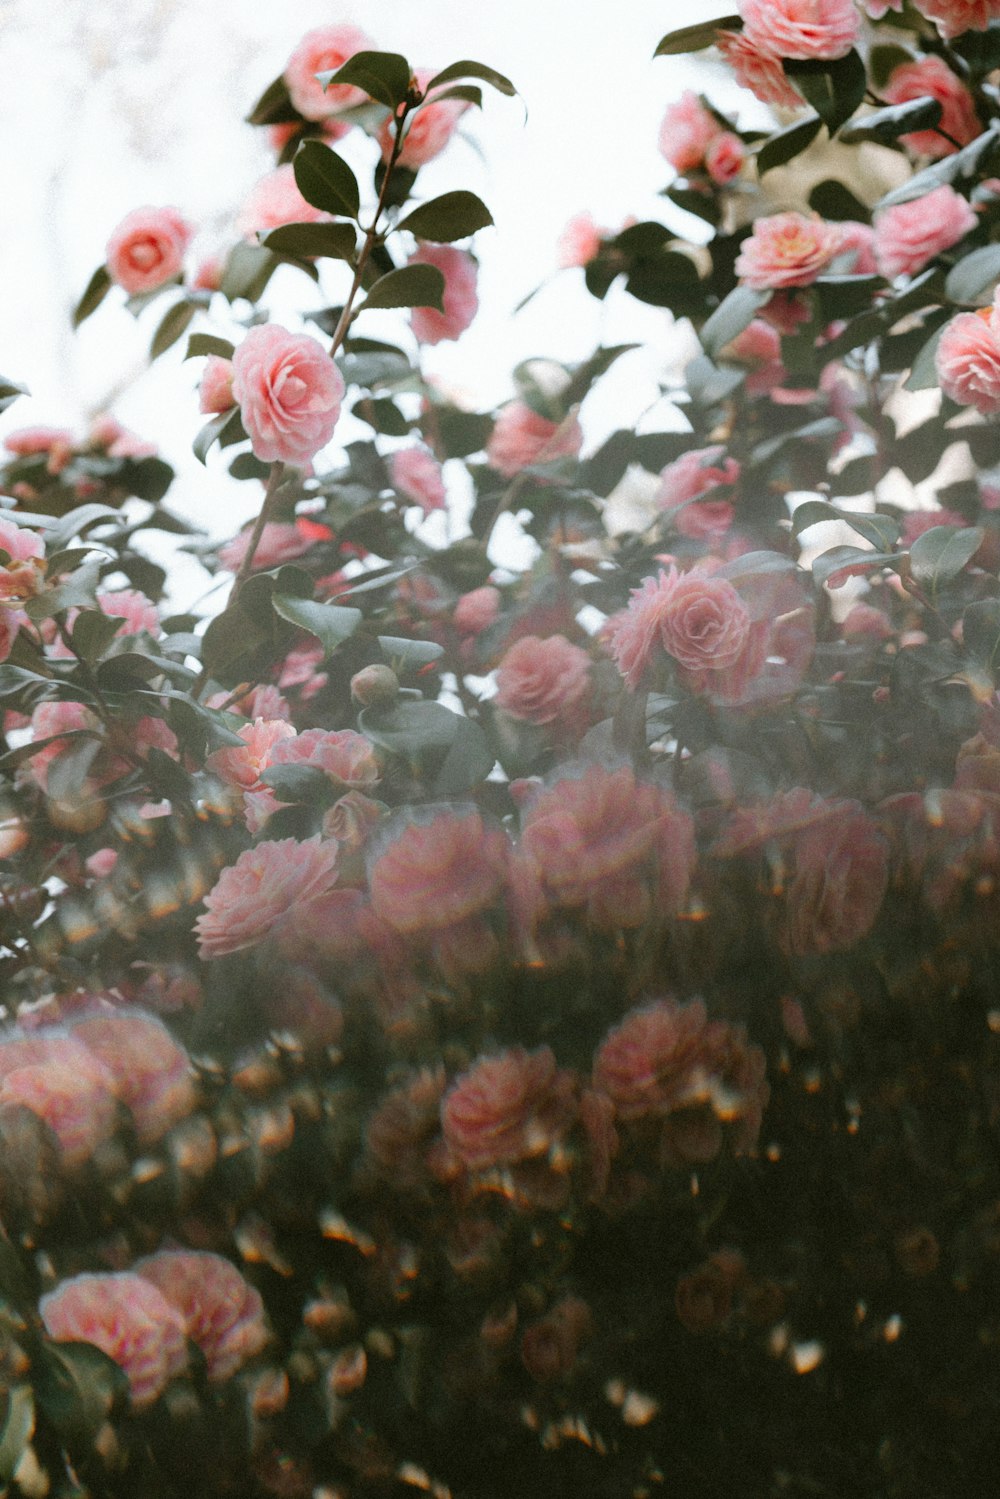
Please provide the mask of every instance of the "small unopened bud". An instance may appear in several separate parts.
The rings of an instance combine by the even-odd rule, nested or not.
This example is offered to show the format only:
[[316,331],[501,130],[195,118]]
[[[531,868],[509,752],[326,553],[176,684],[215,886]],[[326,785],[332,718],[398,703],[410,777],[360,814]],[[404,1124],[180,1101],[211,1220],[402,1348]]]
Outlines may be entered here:
[[354,700],[360,707],[386,707],[395,702],[399,691],[399,681],[394,671],[386,665],[373,664],[356,673],[351,680],[351,692]]

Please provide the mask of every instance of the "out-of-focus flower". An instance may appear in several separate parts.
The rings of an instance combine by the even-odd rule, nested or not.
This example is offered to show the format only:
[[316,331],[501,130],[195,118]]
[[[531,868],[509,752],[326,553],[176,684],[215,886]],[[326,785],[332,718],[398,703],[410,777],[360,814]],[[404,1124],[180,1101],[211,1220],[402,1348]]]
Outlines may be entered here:
[[187,1250],[166,1250],[136,1262],[134,1272],[153,1285],[182,1318],[187,1336],[199,1347],[206,1360],[208,1378],[214,1382],[227,1379],[264,1348],[269,1336],[262,1298],[230,1261],[217,1254]]
[[702,168],[710,144],[721,132],[721,127],[696,94],[688,89],[674,102],[669,105],[661,123],[658,141],[660,152],[677,173],[683,175]]
[[441,465],[427,449],[420,447],[411,447],[399,450],[392,455],[390,465],[393,486],[411,501],[421,506],[425,514],[445,507],[446,493]]
[[927,98],[935,99],[943,106],[939,128],[908,132],[900,137],[902,143],[917,154],[938,158],[951,154],[959,147],[970,143],[982,129],[970,92],[942,59],[936,56],[930,56],[904,63],[894,69],[881,92],[887,103],[900,104],[913,100]]
[[543,639],[525,635],[506,652],[498,667],[496,705],[515,718],[538,725],[556,723],[577,724],[590,690],[590,656],[559,634]]
[[880,273],[890,279],[900,275],[914,275],[938,254],[959,242],[978,222],[975,212],[964,198],[946,183],[911,201],[894,205],[882,211],[876,219],[874,247],[876,262]]
[[308,203],[299,190],[291,163],[286,163],[266,174],[254,185],[244,202],[237,219],[237,227],[244,237],[253,241],[256,235],[292,223],[327,222],[331,215]]
[[982,416],[1000,415],[1000,293],[997,293],[993,308],[984,308],[974,313],[961,313],[950,321],[946,326],[937,348],[936,365],[942,392],[959,404],[974,407]]
[[455,925],[495,904],[504,886],[510,854],[509,840],[503,830],[487,823],[477,811],[435,810],[405,824],[375,856],[368,874],[372,905],[377,916],[396,932],[406,936],[424,934]]
[[274,934],[293,908],[332,890],[337,878],[337,844],[314,838],[301,842],[291,838],[261,843],[242,853],[233,865],[225,869],[205,900],[206,911],[195,924],[202,958],[214,958],[253,947]]
[[88,1015],[74,1024],[71,1034],[99,1062],[116,1097],[128,1108],[139,1140],[145,1144],[154,1143],[190,1112],[195,1100],[195,1086],[189,1056],[159,1019],[136,1011]]
[[433,307],[416,307],[412,309],[410,321],[414,336],[422,344],[435,345],[443,341],[457,340],[471,324],[478,309],[477,280],[478,270],[476,262],[470,255],[451,246],[422,244],[408,259],[407,265],[428,265],[440,270],[444,277],[443,312]]
[[184,1319],[151,1282],[130,1271],[113,1274],[82,1274],[64,1281],[39,1301],[39,1311],[48,1335],[58,1342],[85,1342],[97,1346],[121,1367],[128,1379],[132,1403],[137,1410],[153,1404],[171,1380],[185,1370],[187,1362]]
[[763,49],[744,31],[721,30],[716,34],[716,44],[724,60],[732,71],[738,83],[752,92],[761,101],[779,108],[797,110],[804,104],[803,97],[783,71],[780,56],[775,56]]
[[339,70],[356,52],[374,50],[375,42],[359,28],[345,22],[313,29],[304,35],[288,59],[284,71],[284,78],[292,103],[297,111],[307,120],[319,121],[367,102],[367,95],[358,87],[340,84],[324,89],[315,74]]
[[546,1046],[530,1053],[518,1046],[494,1056],[483,1057],[454,1082],[441,1104],[441,1124],[446,1144],[463,1165],[474,1170],[513,1164],[547,1152],[571,1125],[576,1115],[573,1076],[558,1068],[552,1051]]
[[132,296],[157,289],[181,273],[184,255],[193,234],[193,228],[175,207],[140,207],[127,214],[113,232],[106,246],[106,263],[110,278]]
[[739,10],[744,22],[744,30],[750,41],[762,51],[778,59],[813,60],[832,60],[844,56],[854,45],[860,36],[860,21],[852,0],[740,0]]
[[487,457],[491,466],[509,479],[530,465],[549,462],[564,457],[576,457],[582,445],[582,431],[574,415],[562,424],[540,416],[523,402],[514,400],[500,410],[487,445]]

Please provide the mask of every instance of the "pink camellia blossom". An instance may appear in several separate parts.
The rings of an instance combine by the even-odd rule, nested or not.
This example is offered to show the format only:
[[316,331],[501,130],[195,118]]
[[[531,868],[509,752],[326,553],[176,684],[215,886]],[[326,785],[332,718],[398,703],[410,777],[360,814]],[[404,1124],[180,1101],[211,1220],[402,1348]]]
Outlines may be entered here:
[[737,32],[722,30],[716,34],[716,46],[740,85],[750,90],[761,101],[779,108],[797,110],[803,105],[803,97],[783,71],[780,58],[763,49],[744,31]]
[[579,726],[582,710],[590,693],[590,658],[586,651],[573,644],[559,633],[544,639],[525,635],[507,650],[498,668],[495,704],[515,719],[538,725],[558,723]]
[[410,321],[414,337],[422,344],[435,345],[443,341],[457,340],[471,324],[478,309],[477,281],[478,267],[472,256],[451,246],[422,244],[408,259],[407,265],[428,265],[440,270],[444,277],[443,312],[433,307],[416,307],[411,310]]
[[251,328],[233,355],[233,392],[256,457],[266,462],[307,463],[330,440],[338,419],[345,388],[342,374],[321,344],[309,335],[293,335],[274,323]]
[[740,0],[739,8],[747,38],[762,51],[774,57],[801,60],[833,60],[846,55],[859,39],[860,21],[852,0]]
[[393,486],[408,499],[421,506],[426,515],[437,509],[445,508],[446,493],[441,465],[429,450],[422,447],[412,447],[397,451],[391,456],[390,467]]
[[205,769],[229,785],[245,792],[261,789],[261,773],[269,767],[273,750],[279,741],[295,737],[296,731],[290,723],[282,719],[267,720],[259,717],[236,731],[244,743],[242,748],[226,746],[210,754],[205,763]]
[[97,717],[81,703],[69,700],[41,702],[34,710],[31,716],[32,738],[41,744],[40,748],[19,767],[20,778],[34,782],[43,792],[47,791],[48,775],[51,765],[73,741],[59,737],[84,730],[98,731],[100,725]]
[[0,551],[7,554],[7,561],[0,563],[0,601],[6,604],[30,598],[39,590],[46,568],[44,542],[38,533],[5,518],[0,518]]
[[39,1312],[48,1335],[57,1342],[87,1342],[99,1348],[120,1366],[128,1378],[132,1404],[137,1410],[150,1406],[160,1396],[170,1381],[184,1371],[188,1362],[183,1317],[150,1281],[130,1271],[111,1274],[82,1274],[60,1282],[54,1290],[40,1299]]
[[285,690],[297,688],[299,700],[306,701],[317,695],[328,682],[328,674],[318,669],[325,658],[323,647],[318,642],[297,646],[290,651],[282,664],[278,680],[278,687]]
[[118,633],[124,635],[147,633],[155,638],[162,634],[158,607],[144,593],[135,589],[121,589],[97,593],[97,601],[102,613],[111,618],[119,618],[123,621]]
[[780,939],[789,952],[801,957],[842,951],[852,946],[870,931],[879,913],[888,882],[888,846],[880,830],[856,803],[857,811],[822,821],[799,835],[794,842],[795,873],[787,893],[785,920]]
[[838,226],[824,222],[818,215],[805,215],[795,211],[756,219],[751,236],[744,241],[735,264],[735,271],[741,282],[755,290],[779,289],[811,285],[837,255],[840,244]]
[[266,174],[254,185],[243,204],[237,219],[237,228],[242,235],[253,242],[257,234],[292,223],[328,222],[332,216],[307,202],[298,188],[292,163],[286,163]]
[[232,385],[233,371],[231,360],[217,355],[209,355],[206,361],[199,388],[199,409],[202,414],[219,414],[227,410],[235,404]]
[[535,464],[551,462],[564,457],[576,457],[582,445],[583,435],[575,414],[560,423],[539,415],[523,402],[516,400],[501,408],[486,448],[489,465],[506,477],[512,478],[523,469]]
[[936,365],[941,389],[944,394],[961,405],[974,407],[982,416],[1000,415],[1000,292],[992,308],[983,308],[976,312],[959,314],[947,324],[936,351]]
[[673,524],[678,533],[692,539],[717,540],[727,532],[735,516],[734,506],[726,500],[697,504],[691,502],[721,486],[728,486],[737,482],[740,476],[740,463],[728,457],[722,467],[715,466],[724,451],[723,445],[715,445],[705,449],[690,450],[661,471],[655,502],[659,509],[670,512]]
[[875,232],[871,226],[859,221],[847,220],[839,224],[840,240],[838,247],[838,258],[848,255],[853,257],[849,266],[850,274],[862,275],[873,274],[877,269],[875,254]]
[[[331,534],[328,528],[322,527],[319,532],[303,517],[298,517],[294,523],[272,522],[265,524],[254,553],[253,570],[266,570],[304,555],[316,541],[329,538]],[[219,549],[219,563],[230,571],[237,572],[245,559],[252,528],[247,527]]]
[[661,123],[658,140],[659,151],[679,175],[685,175],[702,167],[710,144],[721,131],[720,125],[692,90],[686,90],[679,99],[669,105]]
[[1000,0],[916,0],[916,9],[927,18],[935,22],[942,37],[948,40],[967,31],[985,31],[993,21],[1000,19]]
[[205,900],[206,911],[195,924],[202,959],[219,957],[253,947],[275,934],[293,907],[325,894],[337,882],[337,844],[314,837],[301,843],[293,838],[261,843],[242,853],[233,865],[225,869]]
[[939,127],[906,133],[900,137],[902,143],[917,154],[938,158],[951,154],[960,146],[968,144],[980,134],[982,128],[971,95],[966,87],[939,56],[929,56],[897,66],[880,92],[888,104],[901,104],[915,99],[933,98],[943,106]]
[[[380,779],[380,770],[369,739],[351,730],[308,729],[297,735],[276,735],[270,749],[267,766],[295,765],[319,770],[341,791],[371,789]],[[245,803],[248,828],[254,834],[259,833],[268,817],[284,805],[268,785],[248,788]]]
[[106,246],[106,264],[110,278],[132,296],[154,290],[178,276],[182,269],[184,255],[193,234],[193,228],[175,207],[139,207],[127,214],[113,232]]
[[491,585],[485,585],[460,596],[455,605],[452,615],[452,621],[455,628],[462,635],[478,635],[495,623],[499,615],[501,600],[500,591]]
[[195,270],[190,282],[192,289],[214,292],[221,288],[225,265],[223,258],[219,255],[209,255],[200,261]]
[[741,172],[746,160],[746,150],[740,137],[731,131],[722,131],[715,135],[705,152],[704,165],[709,177],[718,185],[725,185],[735,180]]
[[7,1074],[0,1083],[0,1112],[9,1107],[24,1107],[42,1119],[56,1137],[64,1164],[71,1170],[90,1159],[99,1146],[113,1135],[117,1119],[117,1102],[105,1079],[67,1063],[41,1062],[19,1068]]
[[293,107],[307,120],[318,121],[368,102],[364,90],[351,85],[333,85],[325,90],[315,75],[323,72],[336,71],[357,52],[375,50],[375,43],[357,26],[341,23],[311,30],[303,36],[286,63],[284,78]]
[[501,828],[489,825],[477,811],[427,809],[408,822],[376,854],[369,871],[371,903],[376,916],[399,934],[410,936],[451,927],[492,907],[503,890],[510,857],[509,840]]
[[215,1253],[186,1250],[165,1250],[136,1262],[134,1272],[155,1287],[163,1297],[181,1316],[187,1337],[199,1347],[206,1360],[208,1378],[212,1381],[226,1380],[264,1348],[269,1336],[262,1298],[229,1260]]
[[189,1056],[159,1019],[136,1010],[89,1015],[75,1024],[70,1034],[96,1059],[109,1079],[112,1092],[129,1109],[138,1138],[144,1144],[154,1143],[191,1111],[195,1100],[195,1088]]
[[830,820],[835,820],[858,810],[858,803],[841,799],[832,800],[821,797],[804,787],[794,787],[763,802],[740,806],[731,816],[712,849],[714,856],[727,857],[756,851],[768,843],[786,840]]
[[26,457],[45,454],[47,458],[46,468],[48,472],[55,475],[61,472],[71,460],[74,449],[73,433],[66,429],[43,426],[33,426],[13,430],[4,435],[3,444],[7,451],[17,456]]
[[468,1168],[476,1171],[519,1162],[546,1153],[569,1129],[577,1115],[572,1075],[558,1068],[552,1051],[546,1046],[530,1053],[517,1046],[494,1056],[482,1057],[452,1085],[441,1104],[441,1125],[446,1143],[455,1156]]
[[748,367],[746,386],[747,393],[752,396],[766,393],[782,383],[786,373],[781,357],[781,338],[776,328],[762,318],[756,318],[722,350],[721,358]]
[[895,633],[893,623],[883,611],[871,605],[861,602],[854,605],[841,623],[841,635],[848,640],[864,640],[881,641],[891,639]]
[[[459,121],[471,106],[465,101],[453,99],[438,100],[432,97],[409,115],[402,148],[397,158],[398,166],[410,171],[416,171],[439,155],[445,148],[454,134]],[[388,118],[377,133],[384,163],[391,158],[396,132]],[[419,90],[425,91],[437,69],[416,69],[414,79]]]
[[977,216],[968,202],[949,185],[945,184],[913,200],[887,207],[876,218],[874,248],[878,271],[889,279],[902,275],[914,275],[938,254],[959,242],[977,223]]
[[570,219],[562,230],[556,245],[556,264],[561,269],[587,266],[599,253],[604,239],[610,231],[598,226],[590,212],[582,212]]

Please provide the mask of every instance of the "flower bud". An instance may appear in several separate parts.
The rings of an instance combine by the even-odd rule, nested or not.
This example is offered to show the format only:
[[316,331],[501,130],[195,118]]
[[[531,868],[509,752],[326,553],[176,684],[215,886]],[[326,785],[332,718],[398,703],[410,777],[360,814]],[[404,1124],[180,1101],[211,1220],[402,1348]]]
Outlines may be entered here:
[[373,664],[361,670],[352,677],[350,685],[353,699],[360,707],[388,707],[396,700],[399,690],[399,681],[394,671],[385,665]]

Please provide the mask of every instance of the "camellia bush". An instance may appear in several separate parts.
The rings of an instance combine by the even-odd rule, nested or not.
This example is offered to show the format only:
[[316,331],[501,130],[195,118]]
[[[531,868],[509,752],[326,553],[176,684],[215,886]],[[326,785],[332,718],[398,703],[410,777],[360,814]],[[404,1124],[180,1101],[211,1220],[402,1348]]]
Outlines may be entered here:
[[[152,333],[151,357],[186,339],[177,384],[199,459],[260,496],[256,521],[219,549],[188,539],[220,584],[210,616],[175,612],[148,536],[188,529],[167,505],[173,473],[152,445],[107,416],[83,436],[52,427],[9,430],[0,482],[0,974],[0,1484],[13,1496],[506,1499],[524,1495],[969,1499],[994,1492],[1000,1449],[1000,702],[1000,0],[742,0],[739,14],[665,36],[659,54],[716,52],[774,117],[751,131],[691,91],[666,109],[664,218],[604,230],[583,212],[560,239],[558,261],[598,299],[615,287],[693,327],[700,349],[669,396],[676,418],[586,446],[579,415],[595,382],[625,378],[630,347],[601,347],[576,367],[528,359],[499,411],[468,410],[420,371],[423,348],[461,337],[478,310],[474,242],[490,211],[462,185],[429,199],[420,175],[503,76],[472,60],[424,71],[345,24],[309,32],[250,114],[276,158],[242,209],[229,255],[192,260],[193,227],[178,207],[137,207],[111,233],[76,320],[123,298]],[[277,270],[302,299],[294,328],[268,315]],[[368,437],[337,443],[344,411]]]

